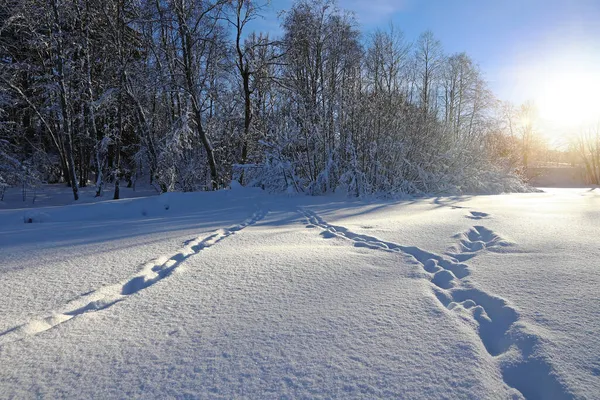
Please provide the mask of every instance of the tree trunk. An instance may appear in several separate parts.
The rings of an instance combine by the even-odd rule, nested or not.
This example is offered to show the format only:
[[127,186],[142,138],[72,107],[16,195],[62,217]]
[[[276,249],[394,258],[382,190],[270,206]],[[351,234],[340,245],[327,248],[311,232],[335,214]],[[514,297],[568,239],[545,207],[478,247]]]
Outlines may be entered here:
[[193,65],[192,44],[193,39],[184,18],[181,14],[182,10],[178,10],[179,34],[181,39],[183,64],[186,86],[188,92],[191,100],[197,132],[202,142],[207,155],[211,176],[211,186],[212,190],[217,190],[220,186],[220,181],[218,176],[217,165],[214,154],[214,150],[210,141],[203,127],[202,120],[202,113],[200,101],[198,97],[197,89],[194,83],[196,78]]
[[77,201],[79,197],[75,165],[72,146],[71,123],[70,111],[68,105],[66,88],[64,78],[64,63],[60,22],[58,7],[58,0],[53,0],[54,26],[54,35],[57,42],[56,55],[56,68],[57,72],[56,76],[59,86],[59,93],[62,121],[61,125],[64,136],[64,141],[67,161],[68,173],[68,178],[73,191],[74,200]]
[[[251,92],[249,83],[250,79],[250,73],[246,65],[242,73],[243,82],[244,98],[244,129],[243,136],[242,149],[240,163],[242,165],[246,164],[248,156],[248,145],[250,129],[252,119],[251,98]],[[243,186],[244,172],[244,168],[242,168],[239,183]]]

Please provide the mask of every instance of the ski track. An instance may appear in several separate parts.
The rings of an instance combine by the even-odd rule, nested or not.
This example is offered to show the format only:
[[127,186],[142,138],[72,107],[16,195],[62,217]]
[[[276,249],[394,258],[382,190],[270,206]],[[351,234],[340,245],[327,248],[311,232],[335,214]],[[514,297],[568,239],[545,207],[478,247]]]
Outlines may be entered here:
[[371,236],[355,233],[344,227],[329,224],[314,212],[304,209],[299,210],[306,218],[304,222],[308,228],[320,227],[323,231],[320,235],[326,238],[340,237],[352,241],[355,247],[361,247],[389,252],[400,253],[410,256],[431,276],[432,291],[442,306],[452,311],[470,326],[475,328],[483,345],[491,357],[497,360],[504,382],[509,386],[517,390],[528,400],[543,399],[569,399],[574,397],[565,386],[559,382],[550,363],[534,354],[542,339],[534,334],[522,331],[519,321],[520,317],[517,311],[503,299],[476,288],[467,278],[470,274],[469,268],[463,261],[471,258],[484,250],[502,253],[515,245],[482,226],[475,226],[457,237],[460,243],[448,253],[449,258],[426,251],[414,246],[406,246],[378,239]]
[[255,224],[266,216],[267,212],[260,210],[240,224],[224,229],[220,229],[206,237],[199,237],[185,242],[183,247],[175,254],[170,257],[160,257],[144,264],[135,276],[121,283],[103,287],[83,294],[77,298],[68,302],[61,310],[53,311],[51,315],[40,318],[35,318],[26,323],[14,327],[0,333],[0,346],[22,340],[28,337],[37,335],[81,315],[106,309],[126,299],[130,296],[157,283],[171,275],[185,260],[207,248],[211,247],[223,240],[248,226]]

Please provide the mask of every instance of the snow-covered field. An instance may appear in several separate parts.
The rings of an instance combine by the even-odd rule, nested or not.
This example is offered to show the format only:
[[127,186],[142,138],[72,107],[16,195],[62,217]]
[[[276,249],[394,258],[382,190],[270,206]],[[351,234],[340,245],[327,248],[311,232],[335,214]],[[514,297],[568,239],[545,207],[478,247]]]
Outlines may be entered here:
[[533,399],[600,398],[600,189],[551,189],[545,193],[426,199],[397,202],[364,202],[333,198],[267,196],[258,189],[237,189],[212,193],[175,194],[64,206],[18,208],[9,200],[0,210],[0,398],[423,398],[522,398]]

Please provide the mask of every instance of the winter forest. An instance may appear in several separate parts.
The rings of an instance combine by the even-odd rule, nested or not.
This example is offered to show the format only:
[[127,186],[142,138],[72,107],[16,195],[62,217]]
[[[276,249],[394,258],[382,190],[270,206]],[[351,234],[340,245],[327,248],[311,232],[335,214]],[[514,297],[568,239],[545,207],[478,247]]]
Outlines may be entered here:
[[600,117],[600,0],[0,0],[0,398],[75,399],[482,399],[559,400],[600,399]]
[[[131,186],[142,180],[153,185],[159,192],[215,190],[230,185],[232,180],[273,191],[318,194],[344,191],[348,196],[517,191],[524,189],[520,177],[526,165],[531,145],[531,126],[515,122],[514,114],[528,113],[527,105],[515,110],[494,98],[476,61],[464,53],[447,54],[431,30],[415,38],[405,37],[399,28],[392,25],[363,34],[351,10],[341,10],[330,0],[299,0],[280,16],[281,32],[277,37],[260,32],[261,12],[267,4],[251,0],[173,1],[119,0],[2,0],[0,10],[0,194],[7,187],[63,182],[71,187],[76,201],[79,187],[95,185],[97,195],[119,198],[119,185]],[[103,193],[106,182],[112,184],[110,193]]]

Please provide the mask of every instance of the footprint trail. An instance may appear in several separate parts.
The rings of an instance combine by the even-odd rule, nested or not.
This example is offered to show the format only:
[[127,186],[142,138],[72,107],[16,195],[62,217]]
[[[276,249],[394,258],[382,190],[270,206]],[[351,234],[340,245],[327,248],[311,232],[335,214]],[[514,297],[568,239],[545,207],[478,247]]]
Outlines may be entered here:
[[354,246],[389,252],[400,253],[410,256],[426,271],[432,285],[433,293],[443,307],[456,313],[459,318],[475,329],[485,349],[497,362],[505,383],[518,391],[525,399],[566,399],[573,398],[569,391],[558,379],[550,363],[545,359],[534,355],[534,349],[541,343],[541,338],[531,333],[523,331],[519,313],[503,299],[475,287],[467,277],[470,275],[469,267],[462,261],[472,258],[484,250],[501,253],[512,251],[515,244],[501,237],[492,231],[482,226],[476,226],[457,236],[459,243],[448,252],[449,258],[426,251],[414,246],[406,246],[353,232],[344,227],[329,224],[314,212],[302,208],[301,212],[306,218],[305,223],[307,227],[319,227],[324,231],[320,234],[325,238],[340,237],[353,242]]
[[503,238],[483,226],[474,226],[467,231],[459,234],[454,237],[458,240],[458,243],[450,248],[446,254],[457,260],[462,262],[472,258],[482,251],[486,251],[500,253],[517,252],[514,243]]
[[30,336],[34,336],[57,326],[81,315],[106,309],[136,293],[153,285],[168,277],[187,259],[216,244],[246,227],[256,223],[265,217],[266,212],[261,210],[257,212],[240,224],[224,229],[220,229],[209,236],[196,238],[186,242],[184,247],[175,254],[169,257],[160,257],[143,265],[141,269],[136,275],[125,281],[117,284],[106,286],[84,294],[68,303],[61,309],[53,312],[45,317],[35,318],[26,323],[14,327],[0,333],[0,346],[20,340]]

